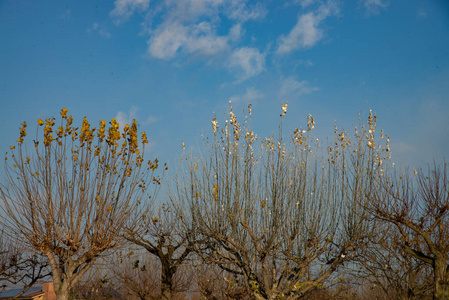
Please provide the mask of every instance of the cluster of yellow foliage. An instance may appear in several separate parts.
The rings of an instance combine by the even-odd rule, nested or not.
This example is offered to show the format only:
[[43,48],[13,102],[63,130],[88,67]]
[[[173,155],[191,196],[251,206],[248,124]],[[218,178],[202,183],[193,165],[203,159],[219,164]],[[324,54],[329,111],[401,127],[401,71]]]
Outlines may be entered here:
[[[40,119],[36,120],[39,127],[43,127],[43,142],[47,151],[57,150],[51,146],[59,146],[61,151],[67,147],[71,149],[73,162],[77,162],[81,154],[88,155],[92,154],[101,161],[105,161],[105,156],[111,155],[114,158],[121,157],[126,164],[135,163],[139,166],[143,163],[143,154],[139,148],[137,121],[134,119],[131,125],[126,124],[121,131],[120,126],[114,117],[109,123],[109,128],[106,128],[106,120],[100,120],[98,128],[92,127],[86,117],[83,118],[81,128],[73,126],[73,117],[68,114],[68,108],[63,108],[60,113],[61,117],[61,121],[60,126],[55,127],[55,118],[53,117],[44,120]],[[24,139],[27,135],[26,128],[28,123],[22,122],[20,129],[20,136],[18,140],[19,147],[24,143]],[[141,134],[142,149],[148,142],[148,138],[144,130]],[[154,171],[158,166],[157,161],[153,162],[149,161],[149,168]],[[39,141],[35,139],[34,145],[38,150]],[[15,146],[10,146],[11,150],[15,149]],[[130,167],[128,174],[132,172]]]

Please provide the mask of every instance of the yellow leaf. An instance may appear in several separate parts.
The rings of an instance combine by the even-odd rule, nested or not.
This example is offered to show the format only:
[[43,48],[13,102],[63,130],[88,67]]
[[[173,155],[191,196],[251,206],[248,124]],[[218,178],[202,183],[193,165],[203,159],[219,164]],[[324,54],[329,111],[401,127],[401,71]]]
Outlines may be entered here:
[[60,113],[63,118],[65,118],[67,114],[68,110],[67,108],[63,108],[61,111],[61,113]]

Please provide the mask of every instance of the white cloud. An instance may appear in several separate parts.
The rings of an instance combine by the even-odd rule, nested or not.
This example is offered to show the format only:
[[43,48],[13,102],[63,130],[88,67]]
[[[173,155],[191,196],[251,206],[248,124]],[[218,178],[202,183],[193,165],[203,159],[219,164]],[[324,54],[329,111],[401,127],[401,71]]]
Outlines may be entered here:
[[389,6],[389,2],[388,1],[380,0],[363,0],[362,2],[364,7],[368,13],[374,14],[378,14],[380,11],[380,9],[385,9]]
[[276,51],[277,54],[286,54],[298,49],[313,47],[317,42],[323,38],[323,30],[319,28],[319,26],[325,18],[335,14],[338,12],[338,8],[335,2],[330,2],[320,6],[317,11],[299,15],[297,23],[287,36],[282,35],[278,40],[278,47]]
[[157,58],[164,59],[169,59],[173,58],[180,47],[186,42],[187,38],[187,28],[178,24],[174,24],[160,29],[155,33],[149,42],[149,47],[148,52],[153,56]]
[[166,11],[166,15],[167,19],[185,22],[186,21],[193,21],[201,17],[207,16],[210,17],[217,17],[221,12],[230,19],[236,20],[240,22],[245,22],[249,20],[261,19],[266,16],[267,11],[262,3],[257,3],[250,6],[247,4],[248,0],[165,0],[164,4]]
[[115,19],[116,23],[121,23],[127,21],[132,15],[136,10],[142,11],[146,11],[149,7],[150,0],[116,0],[114,3],[114,8],[110,13],[111,16]]
[[[173,59],[179,54],[198,54],[208,56],[212,56],[230,50],[233,43],[237,42],[241,38],[243,30],[242,23],[251,19],[261,18],[265,13],[262,4],[254,5],[251,10],[246,4],[246,1],[236,0],[165,0],[161,6],[155,10],[164,21],[153,28],[149,30],[150,36],[148,43],[148,53],[154,57],[168,60]],[[230,27],[227,35],[221,35],[217,34],[221,14],[225,15],[230,19],[238,21]]]
[[238,23],[231,27],[231,28],[228,35],[230,41],[235,41],[239,40],[242,35],[242,27],[240,23]]
[[242,95],[235,95],[231,97],[230,98],[229,100],[233,103],[241,102],[254,103],[255,101],[264,97],[264,94],[259,91],[253,87],[250,87],[246,89],[246,93]]
[[[294,5],[295,4],[298,4],[302,6],[304,8],[309,6],[317,2],[317,0],[293,0]],[[288,1],[287,4],[289,4]]]
[[178,23],[168,24],[157,30],[149,40],[149,44],[148,53],[154,57],[162,59],[170,59],[174,58],[176,54],[182,50],[187,53],[194,53],[211,56],[218,53],[228,48],[228,41],[230,37],[234,39],[237,33],[233,31],[230,36],[217,36],[210,23],[206,22],[201,22],[201,23],[188,26],[183,25]]
[[310,47],[316,44],[316,42],[322,38],[322,31],[316,27],[320,21],[316,17],[314,13],[308,13],[308,14],[300,16],[297,23],[290,33],[286,36],[281,36],[279,39],[279,46],[276,52],[280,54],[288,53],[296,49]]
[[243,71],[243,73],[240,79],[241,80],[247,79],[251,77],[255,76],[259,74],[264,70],[265,66],[265,54],[260,53],[258,49],[254,48],[244,47],[234,51],[231,55],[229,64],[230,68],[237,69]]
[[260,3],[256,3],[249,8],[245,1],[237,0],[233,0],[226,10],[226,13],[229,18],[237,20],[241,22],[245,22],[249,20],[253,20],[260,19],[264,18],[268,12],[266,8]]
[[[111,17],[115,18],[117,23],[124,22],[137,10],[146,12],[145,30],[149,35],[147,54],[156,58],[168,60],[175,59],[179,54],[210,56],[220,55],[232,53],[231,50],[240,39],[243,33],[243,23],[252,20],[260,19],[266,16],[267,10],[262,3],[253,3],[248,0],[164,0],[150,3],[150,0],[116,0],[114,9],[110,13]],[[226,18],[232,23],[227,34],[217,33],[222,31],[222,18]]]
[[100,24],[96,22],[94,23],[93,23],[92,27],[86,29],[86,32],[89,33],[97,32],[99,34],[104,37],[109,38],[111,37],[111,35],[105,27],[105,26]]
[[137,114],[138,112],[138,107],[136,106],[132,106],[129,111],[128,113],[127,113],[120,111],[117,113],[116,117],[115,117],[121,128],[126,124],[131,124],[134,119],[136,119],[137,120],[139,124],[146,125],[157,122],[158,118],[154,116],[148,116],[144,121],[140,122],[139,122]]
[[[133,120],[136,119],[138,122],[138,126],[141,125],[148,125],[148,124],[156,122],[157,120],[154,116],[149,116],[145,121],[141,122],[140,123],[138,119],[137,118],[138,107],[134,106],[132,106],[128,113],[127,113],[120,111],[117,114],[115,118],[118,123],[119,123],[119,129],[121,132],[126,124],[131,125]],[[156,142],[150,138],[152,137],[150,136],[147,138],[150,140],[149,143],[145,147],[146,150],[153,148],[156,146]]]
[[217,53],[221,51],[227,47],[227,37],[217,36],[212,28],[211,24],[207,22],[202,22],[190,27],[190,35],[185,46],[188,52],[192,53],[196,52],[207,55],[212,55]]
[[310,85],[308,81],[298,81],[290,77],[282,80],[279,95],[280,98],[285,99],[297,98],[301,96],[302,95],[309,94],[313,92],[318,90],[318,88],[316,87],[310,86]]
[[154,116],[149,116],[147,119],[140,123],[143,125],[146,125],[154,123],[158,121],[158,118]]
[[138,108],[136,106],[132,106],[128,113],[127,113],[120,111],[117,114],[115,118],[116,120],[119,124],[121,129],[127,124],[131,124],[133,119],[136,119],[136,116]]
[[218,15],[220,9],[226,1],[224,0],[164,0],[163,5],[165,14],[164,15],[164,19],[168,22],[193,22],[197,21],[201,17],[214,17]]
[[[268,12],[263,3],[258,1],[240,0],[164,0],[151,2],[147,0],[114,0],[115,8],[109,13],[118,24],[125,21],[137,10],[145,12],[144,32],[149,35],[147,53],[154,58],[166,60],[174,60],[180,56],[193,56],[213,62],[212,58],[227,68],[236,72],[239,80],[244,80],[259,74],[265,69],[265,55],[255,48],[239,48],[238,45],[244,33],[244,23],[253,20],[258,20],[264,18]],[[228,33],[222,33],[225,25]]]

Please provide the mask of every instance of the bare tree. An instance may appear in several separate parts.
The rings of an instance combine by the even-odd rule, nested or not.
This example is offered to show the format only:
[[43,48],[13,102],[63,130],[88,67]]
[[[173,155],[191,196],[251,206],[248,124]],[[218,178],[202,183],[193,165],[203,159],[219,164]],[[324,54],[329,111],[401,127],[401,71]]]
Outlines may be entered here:
[[434,283],[434,299],[449,299],[449,181],[447,163],[442,166],[434,165],[425,172],[421,169],[410,176],[406,173],[395,173],[383,181],[384,188],[373,195],[370,207],[378,219],[393,224],[399,232],[399,237],[397,241],[407,254],[413,258],[429,265],[433,269]]
[[130,245],[130,248],[119,252],[109,258],[109,269],[113,276],[113,281],[116,287],[120,287],[127,299],[154,300],[165,299],[168,295],[174,299],[183,299],[184,297],[194,293],[194,266],[185,262],[178,267],[172,278],[169,294],[165,293],[162,289],[168,286],[162,286],[162,273],[163,271],[161,259],[147,250],[135,245]]
[[30,253],[25,249],[21,249],[18,243],[7,240],[7,236],[1,230],[0,235],[0,292],[9,285],[20,285],[23,287],[22,291],[13,297],[13,299],[19,297],[25,293],[35,284],[39,281],[51,275],[51,270],[50,272],[48,261],[43,257],[34,253]]
[[[374,136],[376,117],[370,112],[367,126],[363,125],[350,137],[348,132],[335,130],[335,141],[324,152],[317,141],[309,134],[316,124],[309,114],[306,129],[296,129],[289,144],[284,141],[281,122],[278,135],[257,142],[256,134],[250,129],[250,120],[246,116],[243,126],[239,124],[231,106],[229,119],[223,128],[219,128],[216,118],[212,119],[213,135],[210,141],[206,139],[203,152],[187,161],[177,181],[177,207],[180,220],[195,227],[197,234],[209,238],[208,249],[203,254],[207,260],[215,263],[229,272],[235,272],[244,277],[256,299],[297,299],[324,285],[331,274],[363,248],[364,241],[371,233],[367,215],[362,204],[375,189],[376,178],[383,175],[382,160],[389,158],[388,145],[380,149]],[[287,105],[282,106],[281,121],[287,110]]]
[[2,291],[6,287],[8,283],[15,284],[19,282],[21,278],[18,278],[18,271],[21,259],[21,254],[20,250],[11,243],[5,239],[3,230],[0,234],[0,284],[1,282],[0,291]]
[[[373,223],[376,234],[369,237],[369,243],[364,251],[355,259],[355,264],[348,268],[349,271],[366,291],[369,291],[373,286],[381,288],[384,293],[385,299],[427,299],[431,298],[431,289],[433,284],[431,270],[430,266],[419,260],[407,254],[400,243],[400,237],[396,228],[391,224],[380,222]],[[420,239],[414,239],[416,243]]]
[[117,253],[109,258],[109,268],[114,277],[113,281],[127,297],[127,299],[152,300],[157,299],[160,294],[160,267],[157,261],[157,258],[148,253],[135,253],[131,250],[127,253],[120,251],[118,255]]
[[197,267],[197,271],[196,282],[199,292],[204,299],[211,300],[250,300],[254,299],[253,295],[243,276],[236,274],[236,272],[229,272],[222,269],[213,264],[204,263]]
[[126,239],[135,244],[142,247],[151,254],[158,258],[161,267],[160,278],[161,299],[171,299],[173,294],[181,292],[188,289],[187,285],[190,283],[189,278],[181,278],[180,270],[182,265],[186,262],[194,248],[195,241],[191,237],[193,236],[192,232],[187,231],[183,231],[181,226],[178,226],[176,217],[171,211],[168,205],[162,204],[161,208],[155,213],[151,213],[151,208],[143,213],[141,222],[132,223],[127,226],[125,230],[125,235]]
[[89,300],[120,299],[128,299],[121,293],[120,286],[117,286],[112,274],[106,264],[104,259],[98,259],[94,265],[88,270],[72,289],[70,295],[70,299]]
[[[4,205],[3,210],[6,216],[3,221],[9,232],[19,239],[30,248],[43,254],[48,258],[52,270],[54,286],[58,299],[68,299],[70,290],[99,257],[107,250],[118,246],[124,241],[121,237],[121,228],[134,216],[142,200],[146,200],[151,183],[158,183],[159,179],[152,175],[158,166],[157,161],[144,163],[144,149],[139,148],[136,121],[120,130],[115,118],[111,120],[110,127],[106,129],[106,121],[101,121],[98,129],[92,128],[85,117],[80,128],[72,126],[73,118],[67,115],[67,109],[62,109],[60,125],[55,127],[55,118],[49,118],[44,121],[38,119],[38,125],[43,127],[43,140],[39,140],[39,129],[33,144],[34,151],[29,156],[25,142],[27,122],[22,123],[17,146],[11,146],[12,152],[5,162],[5,184],[1,185],[1,197]],[[148,143],[145,133],[142,131],[142,144]]]

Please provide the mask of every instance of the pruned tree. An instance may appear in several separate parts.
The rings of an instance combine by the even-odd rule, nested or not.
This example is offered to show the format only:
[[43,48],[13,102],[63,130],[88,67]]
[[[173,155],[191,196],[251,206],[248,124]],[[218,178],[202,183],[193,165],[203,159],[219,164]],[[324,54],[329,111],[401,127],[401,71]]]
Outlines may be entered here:
[[449,299],[449,182],[447,162],[440,166],[435,164],[425,172],[421,169],[410,175],[406,173],[394,173],[383,181],[383,189],[377,191],[373,196],[369,207],[379,220],[393,224],[397,229],[399,237],[397,241],[407,255],[430,266],[433,273],[433,291],[435,299]]
[[[133,244],[108,258],[109,270],[113,276],[112,281],[116,287],[120,287],[127,299],[154,300],[165,299],[168,295],[162,291],[162,273],[163,271],[161,259],[143,248]],[[189,263],[183,262],[176,270],[173,276],[168,296],[170,296],[174,299],[183,299],[184,296],[194,293],[195,284],[194,283],[194,269],[189,260]]]
[[213,264],[203,263],[196,268],[197,272],[196,281],[197,288],[202,298],[209,300],[253,300],[254,298],[250,288],[249,287],[243,277],[235,272],[229,272],[224,270]]
[[[381,222],[373,222],[376,234],[370,237],[366,249],[355,259],[355,265],[348,267],[348,271],[360,284],[365,293],[371,293],[372,287],[378,287],[383,291],[384,299],[401,299],[405,300],[418,299],[432,299],[431,292],[433,283],[431,271],[431,267],[423,262],[407,254],[401,244],[401,239],[398,231],[392,224]],[[420,240],[415,238],[414,241],[417,242]]]
[[15,243],[7,239],[7,235],[2,231],[0,231],[0,292],[9,285],[19,285],[23,286],[23,290],[12,298],[14,299],[19,297],[25,293],[35,284],[39,281],[47,277],[51,276],[51,270],[50,272],[48,261],[43,257],[20,248],[20,246],[16,241]]
[[190,282],[189,278],[181,278],[187,274],[178,271],[185,271],[181,268],[187,261],[194,248],[196,242],[192,237],[194,236],[191,231],[185,230],[178,224],[178,221],[167,204],[162,205],[154,214],[150,208],[142,213],[140,222],[129,224],[125,227],[124,234],[127,240],[141,247],[160,261],[160,281],[161,299],[171,300],[174,294],[187,290],[187,286]]
[[0,231],[0,284],[1,282],[0,291],[2,291],[6,287],[8,283],[15,284],[21,279],[17,278],[18,274],[17,269],[18,271],[21,259],[21,251],[11,243],[5,239],[4,231]]
[[131,125],[125,125],[121,131],[116,120],[112,119],[107,129],[105,120],[100,121],[98,129],[92,128],[85,116],[80,128],[73,126],[73,117],[67,115],[67,109],[62,109],[60,125],[56,126],[54,117],[37,121],[39,126],[43,128],[42,137],[38,128],[34,142],[31,146],[34,150],[29,153],[25,142],[27,124],[23,121],[17,145],[11,147],[12,153],[5,158],[5,182],[1,185],[0,192],[5,217],[2,221],[11,235],[20,240],[30,248],[43,254],[48,258],[52,270],[54,286],[58,299],[68,299],[70,290],[101,254],[122,244],[121,229],[133,217],[140,206],[141,201],[145,201],[151,188],[151,183],[158,183],[160,179],[153,177],[153,173],[158,167],[157,160],[144,162],[144,145],[148,142],[144,131],[142,134],[142,146],[139,148],[137,123],[134,119]]
[[128,253],[120,251],[109,258],[109,267],[110,271],[113,275],[113,281],[116,287],[120,287],[120,289],[126,297],[128,299],[150,300],[157,299],[160,295],[160,267],[158,263],[157,258],[148,253],[136,253],[130,249]]
[[367,126],[363,125],[350,137],[348,132],[335,130],[335,141],[323,152],[318,141],[312,138],[311,132],[315,125],[314,119],[309,115],[306,129],[295,129],[290,143],[285,142],[282,131],[282,121],[288,106],[283,104],[278,135],[258,141],[256,135],[250,128],[250,120],[246,116],[243,126],[239,124],[231,106],[229,118],[223,128],[219,128],[216,118],[212,120],[213,134],[210,140],[206,139],[203,151],[190,159],[186,159],[178,179],[175,201],[180,221],[193,226],[199,235],[209,239],[207,250],[202,252],[204,259],[215,263],[229,272],[235,272],[243,277],[256,299],[297,299],[326,284],[326,280],[343,264],[364,248],[366,238],[371,234],[368,217],[363,205],[376,187],[376,179],[383,174],[382,162],[389,157],[388,143],[380,148],[374,134],[377,118],[370,112]]
[[[103,268],[95,266],[89,270],[94,272],[86,272],[82,279],[78,281],[76,285],[72,289],[70,295],[71,299],[84,300],[94,300],[117,299],[126,299],[119,292],[114,284],[111,280],[107,273],[103,272]],[[96,268],[99,270],[92,270]]]

